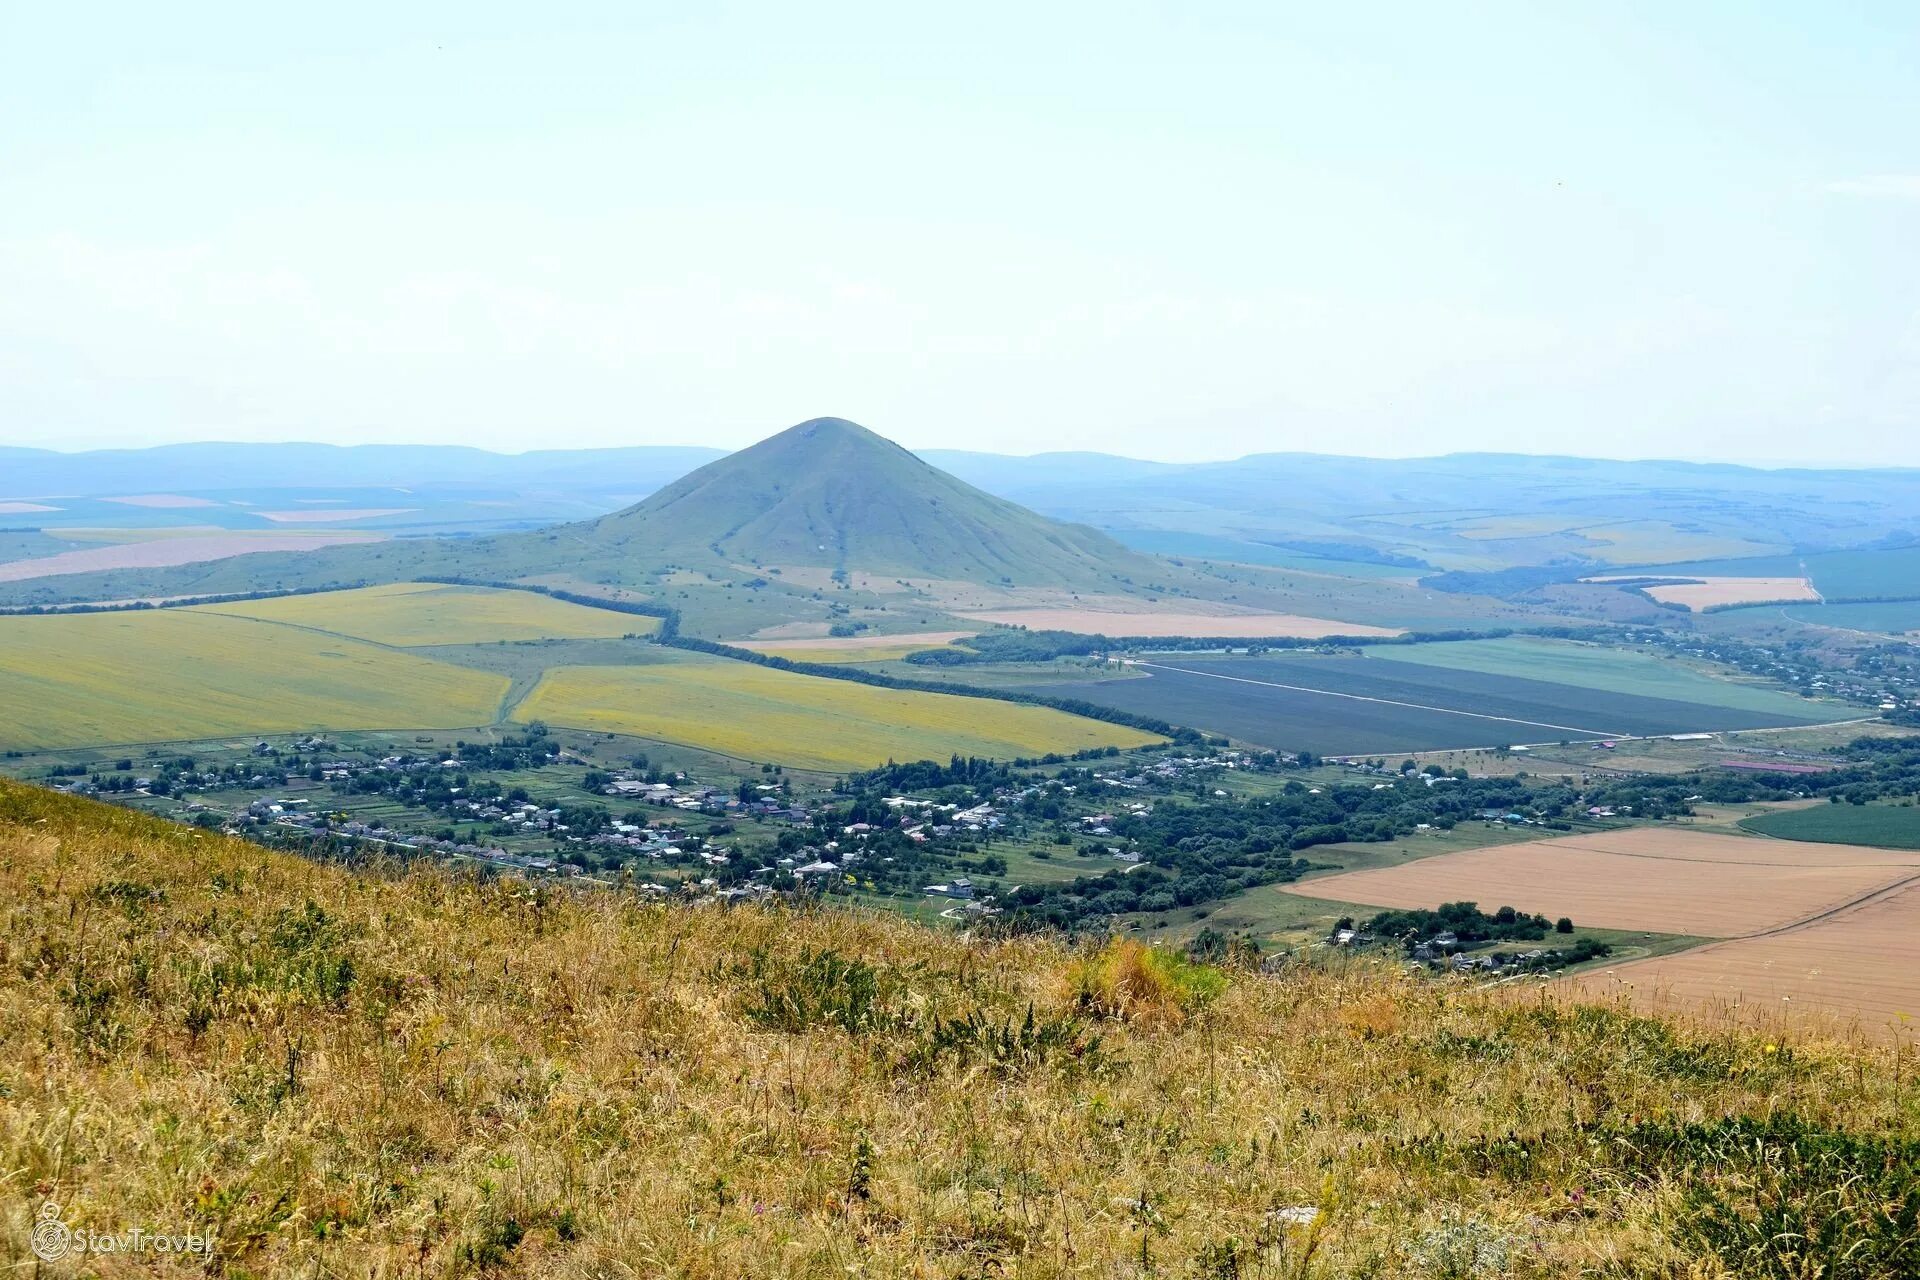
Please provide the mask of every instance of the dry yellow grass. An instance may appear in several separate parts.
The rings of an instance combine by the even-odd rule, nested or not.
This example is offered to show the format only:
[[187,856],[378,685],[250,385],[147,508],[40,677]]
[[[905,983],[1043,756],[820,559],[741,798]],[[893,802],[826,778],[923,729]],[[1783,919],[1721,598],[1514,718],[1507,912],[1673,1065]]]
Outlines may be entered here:
[[[999,941],[829,910],[725,910],[648,905],[621,891],[575,893],[374,867],[355,873],[2,782],[0,789],[0,1263],[32,1275],[26,1235],[43,1201],[87,1230],[213,1228],[216,1273],[255,1276],[664,1276],[1135,1277],[1732,1276],[1691,1231],[1684,1193],[1712,1178],[1648,1137],[1734,1116],[1805,1122],[1822,1134],[1913,1144],[1910,1067],[1882,1048],[1761,1041],[1417,979],[1372,966],[1193,979],[1138,954],[1089,955],[1046,937]],[[202,1272],[184,1261],[104,1259],[107,1274]],[[1476,1270],[1443,1270],[1463,1240],[1476,1245]]]
[[551,670],[513,713],[522,722],[538,719],[568,727],[625,734],[693,746],[743,760],[836,772],[877,766],[891,760],[945,759],[954,753],[1007,759],[1070,752],[1100,746],[1137,746],[1158,739],[1140,731],[1047,708],[952,695],[890,689],[788,672],[738,661],[717,660],[638,667],[565,667]]

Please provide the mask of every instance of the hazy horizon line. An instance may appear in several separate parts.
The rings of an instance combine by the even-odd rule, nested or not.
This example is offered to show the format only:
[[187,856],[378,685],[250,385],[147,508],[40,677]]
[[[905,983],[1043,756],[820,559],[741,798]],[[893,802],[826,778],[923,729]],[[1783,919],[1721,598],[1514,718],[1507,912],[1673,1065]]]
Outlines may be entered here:
[[[1386,462],[1407,462],[1469,457],[1555,459],[1635,465],[1674,465],[1735,468],[1767,472],[1808,471],[1908,472],[1920,470],[1916,465],[1758,458],[1738,459],[1673,456],[1622,456],[1597,453],[1541,452],[1488,449],[1463,449],[1437,453],[1348,453],[1303,449],[1277,449],[1202,459],[1171,459],[1085,449],[1058,449],[1015,453],[937,445],[917,446],[894,440],[916,456],[931,453],[963,454],[976,457],[1021,460],[1082,456],[1142,463],[1174,469],[1228,465],[1256,458],[1288,456]],[[339,449],[436,449],[457,450],[507,458],[538,454],[592,453],[626,450],[706,450],[724,456],[750,447],[761,441],[730,447],[673,441],[658,441],[630,444],[533,447],[515,450],[430,440],[336,442],[316,439],[254,440],[208,437],[140,445],[110,445],[68,448],[50,444],[0,445],[4,448],[76,457],[92,454],[135,453],[172,448],[215,446],[251,448],[317,447]]]

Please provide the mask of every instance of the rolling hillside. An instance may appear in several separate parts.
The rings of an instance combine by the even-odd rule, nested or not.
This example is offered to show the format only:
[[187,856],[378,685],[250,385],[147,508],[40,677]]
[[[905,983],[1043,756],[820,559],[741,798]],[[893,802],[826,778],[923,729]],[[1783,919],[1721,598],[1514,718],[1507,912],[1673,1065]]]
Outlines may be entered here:
[[1860,1280],[1914,1274],[1920,1142],[1907,1075],[1893,1050],[1754,1037],[1428,980],[1367,965],[1203,966],[1137,944],[981,937],[834,910],[702,909],[395,867],[327,866],[9,782],[0,782],[0,1157],[11,1174],[0,1214],[0,1249],[13,1270],[35,1272],[27,1238],[46,1204],[74,1231],[211,1232],[215,1275],[1117,1276],[1813,1276]]

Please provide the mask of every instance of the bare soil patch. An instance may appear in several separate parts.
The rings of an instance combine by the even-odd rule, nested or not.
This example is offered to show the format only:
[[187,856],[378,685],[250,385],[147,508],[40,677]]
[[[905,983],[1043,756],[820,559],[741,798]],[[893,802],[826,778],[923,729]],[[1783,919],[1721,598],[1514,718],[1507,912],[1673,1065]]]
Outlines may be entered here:
[[1718,938],[1739,937],[1804,921],[1920,873],[1920,853],[1763,839],[1682,829],[1646,827],[1464,851],[1389,868],[1309,880],[1293,887],[1300,895],[1392,907],[1435,907],[1446,901],[1476,900],[1485,910],[1504,905],[1557,917],[1566,914],[1582,925]]
[[219,535],[162,539],[65,552],[54,555],[0,564],[0,582],[120,569],[164,567],[217,560],[248,553],[279,551],[309,551],[343,543],[377,540],[381,535],[361,532],[343,532],[320,535],[306,533]]

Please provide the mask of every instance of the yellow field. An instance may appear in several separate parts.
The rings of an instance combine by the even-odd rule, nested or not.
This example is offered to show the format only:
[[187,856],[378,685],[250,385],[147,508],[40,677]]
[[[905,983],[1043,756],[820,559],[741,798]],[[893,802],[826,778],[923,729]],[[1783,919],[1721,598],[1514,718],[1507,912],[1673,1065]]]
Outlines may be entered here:
[[403,583],[375,587],[196,607],[194,611],[283,623],[399,647],[484,643],[552,638],[571,639],[605,638],[651,633],[658,625],[656,619],[573,604],[530,592],[426,583]]
[[180,740],[238,734],[372,728],[450,728],[491,723],[509,684],[507,678],[301,629],[181,609],[0,619],[0,748],[20,749]]
[[828,771],[868,768],[893,760],[944,759],[953,753],[1004,758],[1073,751],[1103,745],[1134,746],[1156,740],[1142,732],[1049,709],[950,695],[894,690],[779,671],[742,662],[720,661],[641,667],[568,667],[551,670],[515,712],[515,720],[544,720],[561,726],[627,734],[694,746],[737,758]]

